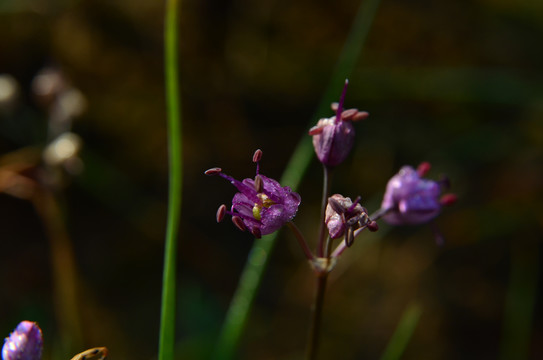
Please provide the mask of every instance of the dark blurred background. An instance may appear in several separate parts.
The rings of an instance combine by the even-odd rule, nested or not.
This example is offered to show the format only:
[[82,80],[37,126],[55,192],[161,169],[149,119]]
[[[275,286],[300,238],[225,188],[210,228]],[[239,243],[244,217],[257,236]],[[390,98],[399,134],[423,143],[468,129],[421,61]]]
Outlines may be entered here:
[[[370,211],[377,209],[387,181],[403,164],[433,163],[430,178],[447,173],[460,200],[437,219],[436,225],[446,239],[444,247],[437,247],[430,226],[387,229],[358,241],[345,254],[331,278],[326,299],[321,359],[379,359],[407,305],[416,300],[424,310],[403,359],[543,359],[543,329],[540,284],[543,117],[543,1],[483,0],[476,1],[382,0],[350,83],[345,106],[370,111],[370,119],[356,125],[358,139],[352,155],[335,173],[332,190],[354,198],[359,194]],[[0,336],[6,336],[23,319],[39,321],[45,336],[44,359],[65,359],[90,346],[108,346],[112,359],[151,359],[156,357],[168,180],[163,69],[163,1],[60,1],[4,0],[0,2],[0,200]],[[238,179],[255,175],[251,157],[255,148],[263,149],[262,173],[278,179],[300,138],[306,134],[359,7],[359,1],[187,0],[182,3],[180,25],[180,72],[182,95],[184,165],[183,204],[179,243],[177,338],[180,359],[206,359],[213,345],[253,240],[227,223],[215,224],[215,209],[229,201],[235,190],[225,180],[203,177],[203,170],[217,165]],[[312,275],[291,233],[280,234],[240,348],[239,359],[297,359],[303,355],[314,283]],[[303,201],[295,221],[309,238],[315,237],[320,200],[321,166],[314,160],[299,190]],[[68,131],[77,134],[61,144],[75,151],[62,159],[46,158],[42,150]],[[59,94],[68,95],[59,116]],[[40,84],[36,75],[53,75]]]

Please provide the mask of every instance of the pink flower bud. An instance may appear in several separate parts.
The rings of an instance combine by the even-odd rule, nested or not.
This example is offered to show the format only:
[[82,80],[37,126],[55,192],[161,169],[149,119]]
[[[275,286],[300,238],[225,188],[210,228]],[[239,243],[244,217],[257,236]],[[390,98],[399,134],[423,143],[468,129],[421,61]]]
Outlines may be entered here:
[[332,109],[336,110],[336,115],[332,117],[320,119],[317,124],[309,130],[309,135],[313,135],[313,143],[314,149],[318,158],[324,165],[332,167],[338,165],[344,161],[349,154],[354,144],[355,132],[352,122],[364,119],[370,114],[353,109],[343,110],[343,104],[346,92],[348,82],[347,79],[339,103],[332,103]]

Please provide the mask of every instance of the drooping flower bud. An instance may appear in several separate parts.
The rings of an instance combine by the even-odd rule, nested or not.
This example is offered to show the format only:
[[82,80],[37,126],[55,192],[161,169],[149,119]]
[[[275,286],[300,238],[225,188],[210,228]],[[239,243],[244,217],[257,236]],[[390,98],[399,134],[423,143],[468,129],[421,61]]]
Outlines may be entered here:
[[328,200],[328,204],[326,208],[325,223],[328,229],[330,237],[334,239],[342,237],[346,231],[353,231],[363,226],[367,225],[370,220],[367,213],[366,209],[359,204],[359,197],[353,203],[349,197],[345,197],[339,194],[334,194]]
[[283,187],[275,180],[259,174],[259,162],[262,156],[262,151],[256,150],[253,160],[257,165],[257,173],[254,180],[248,178],[241,181],[235,179],[228,175],[224,174],[220,168],[213,168],[206,171],[205,175],[218,175],[229,181],[240,191],[234,195],[230,211],[223,211],[222,205],[218,212],[217,219],[221,221],[225,214],[231,215],[233,223],[242,231],[246,230],[250,232],[257,238],[274,232],[291,220],[295,216],[301,200],[300,196],[288,187]]
[[22,321],[10,335],[10,336],[6,338],[2,349],[2,360],[40,360],[43,346],[42,333],[40,328],[36,323],[29,321]]
[[442,184],[437,181],[421,178],[429,169],[429,163],[424,163],[416,170],[409,166],[402,167],[398,174],[392,177],[387,184],[386,191],[382,202],[381,209],[385,214],[382,219],[393,225],[413,225],[425,223],[433,219],[440,213],[442,205],[453,202],[441,202],[440,199]]
[[324,118],[319,120],[316,126],[312,127],[309,131],[309,135],[313,135],[313,144],[317,157],[324,165],[332,167],[341,164],[349,154],[354,144],[355,131],[352,122],[359,121],[368,117],[369,113],[352,109],[344,110],[343,105],[348,83],[347,79],[339,103],[332,104],[332,109],[336,111],[336,115],[330,118]]

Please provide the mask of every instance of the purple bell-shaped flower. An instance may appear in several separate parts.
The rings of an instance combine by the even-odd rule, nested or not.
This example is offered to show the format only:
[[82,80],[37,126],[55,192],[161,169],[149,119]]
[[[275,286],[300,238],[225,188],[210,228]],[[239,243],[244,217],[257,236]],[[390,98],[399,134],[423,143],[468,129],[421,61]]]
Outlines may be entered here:
[[232,205],[229,212],[225,205],[221,205],[217,212],[217,222],[221,222],[226,214],[231,215],[233,223],[242,231],[248,230],[257,238],[274,232],[291,220],[296,214],[299,205],[301,201],[300,195],[293,191],[288,187],[283,187],[275,180],[259,174],[259,164],[262,154],[262,150],[257,150],[253,157],[253,162],[257,163],[257,171],[254,179],[247,178],[242,181],[237,180],[230,176],[223,173],[221,168],[213,168],[206,171],[205,175],[218,175],[229,181],[237,188],[239,192],[235,194],[232,200]]
[[441,197],[441,193],[443,182],[421,178],[427,173],[430,168],[430,164],[425,162],[420,165],[416,170],[409,166],[402,167],[398,174],[392,177],[387,184],[386,191],[381,206],[381,210],[384,214],[383,219],[387,222],[393,225],[413,225],[425,223],[436,217],[440,212],[443,205],[450,205],[456,200],[456,196],[452,194],[448,194]]
[[317,124],[309,130],[309,135],[313,135],[313,145],[318,158],[325,166],[333,167],[342,163],[349,154],[354,144],[355,132],[352,122],[363,120],[369,116],[367,112],[350,109],[344,110],[343,105],[348,83],[347,79],[339,103],[332,103],[332,109],[337,112],[334,117],[320,119]]

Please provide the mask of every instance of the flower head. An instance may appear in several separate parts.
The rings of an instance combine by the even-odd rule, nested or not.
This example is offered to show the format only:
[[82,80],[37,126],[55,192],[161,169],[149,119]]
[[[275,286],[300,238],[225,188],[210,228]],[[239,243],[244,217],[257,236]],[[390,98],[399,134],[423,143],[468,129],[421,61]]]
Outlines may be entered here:
[[2,360],[40,360],[41,358],[43,343],[41,330],[36,323],[28,321],[22,321],[10,335],[10,336],[6,338],[2,349]]
[[301,199],[299,195],[288,187],[283,187],[275,180],[259,174],[259,164],[262,154],[261,150],[256,150],[253,160],[257,165],[256,175],[254,179],[247,178],[241,181],[235,179],[228,175],[224,174],[220,168],[215,168],[205,171],[206,175],[218,175],[229,181],[236,187],[239,192],[235,194],[232,200],[232,205],[229,212],[223,204],[217,212],[217,221],[222,221],[226,214],[231,215],[233,223],[243,231],[248,230],[257,238],[274,232],[291,220],[296,214]]
[[347,79],[339,103],[332,104],[332,109],[336,111],[336,115],[330,118],[324,118],[319,120],[316,126],[309,130],[309,134],[313,136],[313,145],[318,158],[325,166],[336,166],[343,162],[350,152],[354,143],[355,132],[352,122],[359,121],[368,117],[368,113],[353,109],[343,110],[343,104],[348,83]]
[[433,219],[440,213],[442,205],[447,205],[455,201],[456,196],[451,194],[445,195],[440,199],[443,182],[425,179],[422,178],[430,168],[429,163],[424,162],[416,170],[409,166],[402,167],[399,172],[389,180],[382,203],[381,208],[384,213],[383,219],[387,222],[393,225],[412,225],[425,223]]
[[377,231],[377,224],[369,218],[367,211],[364,207],[359,204],[360,197],[356,198],[354,202],[348,197],[345,197],[339,194],[334,194],[328,200],[328,204],[326,208],[325,221],[331,239],[336,239],[345,235],[345,237],[348,247],[354,238],[354,231],[360,228],[368,228],[372,231]]

